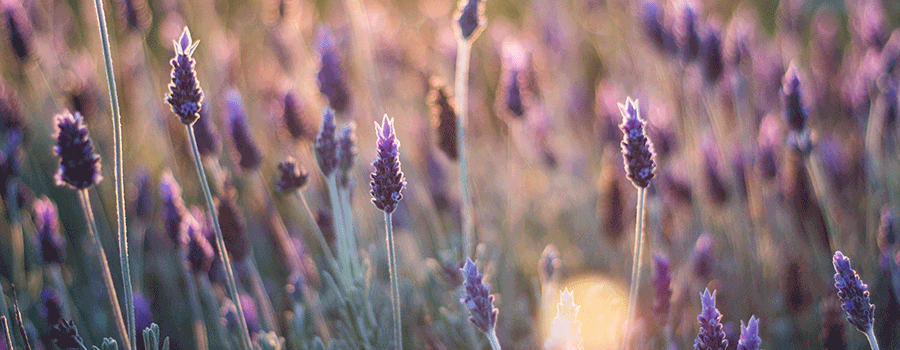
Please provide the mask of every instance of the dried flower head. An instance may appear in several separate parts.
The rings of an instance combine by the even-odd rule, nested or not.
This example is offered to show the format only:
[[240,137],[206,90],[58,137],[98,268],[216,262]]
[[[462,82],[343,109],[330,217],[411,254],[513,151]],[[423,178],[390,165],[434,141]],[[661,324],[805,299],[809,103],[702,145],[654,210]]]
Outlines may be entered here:
[[303,167],[298,165],[296,161],[292,157],[288,157],[285,161],[279,163],[277,167],[279,176],[275,182],[275,188],[280,192],[288,192],[297,190],[303,187],[307,183],[308,173]]
[[46,264],[60,264],[64,263],[65,257],[65,241],[59,230],[58,212],[55,204],[45,196],[36,200],[33,205],[35,216],[35,225],[38,232],[38,244],[42,261]]
[[557,306],[557,316],[552,320],[548,336],[544,343],[544,350],[581,350],[585,348],[582,345],[581,329],[582,323],[577,319],[577,315],[581,306],[575,304],[573,292],[567,288],[560,292],[560,300]]
[[484,16],[484,9],[483,0],[459,0],[458,9],[455,15],[454,28],[463,40],[471,41],[475,40],[486,25],[486,20]]
[[871,304],[867,285],[863,283],[856,271],[851,268],[849,258],[845,257],[840,251],[834,253],[833,261],[833,265],[836,272],[834,276],[836,292],[842,303],[842,307],[848,314],[847,320],[860,331],[865,333],[872,329],[874,318],[874,313],[875,305]]
[[98,183],[102,180],[100,160],[100,156],[94,153],[92,142],[82,116],[78,113],[73,114],[66,110],[54,117],[57,130],[55,137],[58,142],[54,150],[56,155],[60,157],[60,165],[55,176],[57,186],[67,185],[79,190],[87,188]]
[[660,319],[665,320],[669,313],[672,295],[672,291],[671,286],[672,278],[670,270],[670,264],[667,258],[655,253],[653,257],[654,262],[654,266],[652,278],[652,282],[654,286],[655,294],[653,310],[660,316]]
[[321,28],[317,34],[317,48],[321,57],[321,65],[317,77],[320,92],[326,96],[329,101],[330,107],[339,113],[346,112],[350,105],[350,96],[340,57],[333,42],[334,40],[330,31],[325,28]]
[[436,78],[430,80],[430,90],[428,100],[431,107],[431,119],[432,127],[436,130],[437,138],[438,148],[446,154],[449,159],[454,160],[458,159],[458,153],[456,129],[456,120],[457,116],[452,99],[442,82]]
[[49,334],[50,338],[54,344],[61,349],[84,349],[86,348],[81,337],[78,333],[77,328],[72,321],[63,320],[58,323],[51,326]]
[[199,42],[192,41],[190,32],[186,26],[179,40],[173,41],[176,55],[170,62],[172,66],[172,81],[169,85],[170,93],[166,97],[166,102],[170,104],[173,112],[177,115],[182,123],[186,125],[192,125],[199,117],[198,111],[200,111],[203,94],[199,86],[194,68],[195,60],[191,57]]
[[336,128],[334,117],[334,112],[330,109],[326,108],[323,113],[322,123],[314,144],[314,148],[317,160],[321,171],[326,177],[330,176],[338,165],[337,152],[337,142],[335,134]]
[[752,315],[746,326],[741,321],[741,333],[738,345],[738,350],[759,350],[761,340],[758,334],[758,327],[759,319]]
[[339,185],[343,188],[347,188],[349,184],[351,172],[357,153],[355,133],[355,124],[351,122],[343,127],[341,131],[341,135],[338,141],[338,146],[337,153],[339,176],[338,175]]
[[702,310],[698,317],[699,331],[694,343],[694,349],[701,350],[725,350],[728,346],[728,342],[722,325],[720,321],[722,316],[716,308],[715,289],[711,295],[707,288],[701,295]]
[[483,275],[477,272],[477,264],[467,257],[467,261],[461,270],[465,278],[464,287],[465,291],[460,300],[470,312],[469,320],[481,331],[487,333],[492,332],[495,327],[499,310],[493,307],[494,296],[490,294],[490,285],[482,281]]
[[621,144],[627,177],[631,180],[634,185],[640,188],[646,188],[654,176],[654,170],[656,165],[653,159],[654,153],[653,148],[651,143],[645,134],[644,129],[646,121],[640,118],[638,106],[638,100],[632,100],[629,96],[624,104],[617,104],[623,117],[623,122],[620,127],[624,133],[624,138]]
[[378,209],[391,213],[395,210],[397,205],[402,198],[401,192],[405,186],[406,182],[401,171],[401,164],[399,158],[399,149],[400,143],[397,139],[394,131],[393,120],[384,115],[381,126],[376,123],[376,132],[378,136],[376,157],[372,164],[375,168],[371,176],[371,188],[372,201]]
[[182,230],[182,221],[189,215],[182,198],[180,187],[170,171],[166,171],[161,175],[159,184],[162,203],[162,210],[164,226],[164,230],[175,246],[179,248],[186,244],[189,238],[185,236]]

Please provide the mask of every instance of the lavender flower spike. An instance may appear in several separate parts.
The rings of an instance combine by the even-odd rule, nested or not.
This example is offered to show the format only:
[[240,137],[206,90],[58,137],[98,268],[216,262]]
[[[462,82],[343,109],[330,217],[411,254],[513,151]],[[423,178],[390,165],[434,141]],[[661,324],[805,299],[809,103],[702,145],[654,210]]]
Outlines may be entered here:
[[654,153],[652,144],[646,136],[644,129],[646,121],[640,118],[638,107],[638,100],[628,97],[625,104],[617,104],[623,117],[623,122],[620,126],[624,134],[624,138],[622,142],[622,150],[627,176],[637,188],[646,188],[651,180],[654,176],[655,162],[653,160]]
[[355,131],[355,123],[351,122],[342,128],[341,135],[338,141],[338,146],[337,153],[339,173],[338,179],[341,188],[347,188],[349,185],[350,174],[357,154]]
[[171,60],[172,70],[172,81],[169,86],[170,92],[166,97],[166,101],[171,105],[172,110],[179,118],[182,123],[186,125],[191,125],[198,119],[203,95],[196,77],[196,73],[194,69],[195,61],[191,56],[200,41],[192,41],[189,29],[185,27],[181,37],[178,41],[174,41],[176,57]]
[[406,186],[406,182],[401,171],[401,164],[399,160],[399,150],[400,143],[396,138],[393,123],[393,119],[388,119],[386,114],[380,126],[376,123],[376,129],[378,136],[376,157],[372,164],[376,168],[371,175],[371,188],[372,201],[378,209],[382,210],[387,213],[391,213],[395,210],[397,205],[402,198],[401,190]]
[[232,89],[227,93],[226,100],[227,110],[231,132],[232,139],[235,147],[239,155],[239,164],[243,170],[250,170],[258,168],[262,160],[262,155],[258,147],[253,139],[247,123],[246,111],[244,109],[240,94],[236,89]]
[[716,308],[715,303],[715,290],[711,295],[707,288],[701,295],[702,310],[698,318],[698,322],[700,329],[697,337],[694,343],[694,349],[699,350],[723,350],[727,349],[728,343],[723,329],[723,325],[720,322],[722,316]]
[[33,205],[35,216],[35,223],[38,233],[38,237],[40,253],[42,260],[45,264],[60,264],[64,263],[65,257],[65,242],[63,237],[59,231],[58,212],[55,204],[47,198],[43,197],[35,201]]
[[460,0],[458,9],[454,19],[456,19],[454,27],[458,28],[458,33],[463,40],[474,40],[485,26],[484,9],[483,0]]
[[834,276],[837,293],[842,303],[842,308],[847,312],[848,316],[847,320],[861,332],[866,333],[871,332],[874,319],[874,313],[875,305],[870,303],[869,293],[866,284],[862,282],[856,271],[851,268],[849,258],[845,257],[840,251],[834,253],[833,261],[833,265],[836,272]]
[[280,192],[287,192],[296,190],[303,187],[307,183],[308,173],[303,167],[298,165],[296,161],[292,157],[288,157],[286,160],[278,164],[278,171],[279,177],[276,179],[275,184],[276,189]]
[[337,156],[337,141],[335,135],[336,126],[334,118],[334,112],[330,109],[326,108],[323,114],[321,127],[319,132],[313,145],[317,161],[322,172],[326,177],[330,176],[337,166],[338,161]]
[[762,341],[758,335],[758,327],[759,319],[752,315],[745,327],[742,321],[741,328],[741,333],[738,345],[738,350],[759,350],[759,346]]
[[60,157],[60,165],[55,177],[57,186],[67,185],[77,190],[85,189],[100,182],[102,178],[100,167],[100,156],[94,153],[92,142],[82,116],[77,112],[73,114],[66,110],[55,116],[55,123],[57,127],[57,132],[55,136],[57,144],[54,150],[56,155]]
[[468,258],[463,268],[461,269],[465,278],[465,293],[460,300],[470,312],[471,315],[469,319],[477,328],[487,334],[491,334],[494,330],[496,323],[499,310],[493,306],[494,297],[489,294],[490,289],[490,285],[482,281],[483,275],[478,273],[476,263]]
[[350,99],[349,90],[346,81],[338,52],[334,45],[331,33],[328,29],[323,28],[317,33],[318,49],[321,56],[321,65],[317,77],[320,92],[326,96],[329,101],[329,105],[336,111],[340,113],[347,111],[350,105]]
[[669,312],[672,293],[671,284],[672,278],[670,270],[670,264],[667,258],[658,255],[654,255],[654,268],[652,277],[652,281],[655,289],[654,311],[661,316],[661,319],[665,320]]

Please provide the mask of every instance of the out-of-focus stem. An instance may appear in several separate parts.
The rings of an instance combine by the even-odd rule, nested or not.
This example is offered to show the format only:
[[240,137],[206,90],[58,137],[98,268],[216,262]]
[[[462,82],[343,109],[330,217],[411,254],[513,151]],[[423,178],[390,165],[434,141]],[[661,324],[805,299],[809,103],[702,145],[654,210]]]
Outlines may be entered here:
[[197,285],[199,285],[208,308],[209,312],[204,314],[207,318],[207,323],[211,325],[215,331],[219,343],[227,349],[232,349],[232,345],[224,327],[223,322],[219,322],[220,318],[219,314],[220,306],[214,293],[214,288],[211,284],[206,274],[193,274],[193,277]]
[[186,125],[187,132],[192,149],[195,163],[198,171],[198,175],[201,186],[214,231],[216,236],[216,243],[219,254],[225,273],[229,295],[237,310],[237,318],[239,325],[239,333],[244,350],[252,350],[253,348],[240,301],[234,276],[233,269],[227,249],[224,242],[224,238],[219,223],[218,214],[212,199],[208,183],[197,144],[196,139],[192,125]]
[[458,152],[459,171],[461,191],[462,241],[464,257],[473,257],[474,249],[474,224],[469,191],[466,145],[467,112],[468,104],[467,100],[468,94],[468,77],[471,42],[459,38],[457,48],[455,83],[455,94],[457,105],[456,132]]
[[635,240],[633,254],[633,263],[631,277],[631,283],[625,325],[622,335],[622,348],[629,349],[631,343],[629,339],[635,313],[641,274],[642,250],[643,237],[644,206],[646,194],[646,188],[638,188],[638,202],[636,207]]
[[400,303],[398,273],[396,263],[396,256],[394,246],[392,223],[392,214],[384,212],[385,225],[387,246],[388,246],[389,270],[391,289],[394,329],[395,349],[402,350],[403,344],[400,311]]
[[84,321],[78,308],[76,308],[70,293],[63,279],[61,268],[57,263],[48,267],[51,280],[55,288],[61,295],[64,303],[63,308],[63,315],[68,318],[74,320],[75,324],[81,327],[83,336],[90,337],[89,339],[93,339],[91,336],[93,332]]
[[828,235],[829,247],[830,251],[828,255],[840,249],[842,245],[837,241],[838,228],[834,216],[834,211],[832,207],[831,198],[828,188],[828,184],[824,175],[825,173],[821,162],[815,154],[810,154],[806,156],[806,164],[811,177],[814,192],[825,217],[826,226]]
[[[186,282],[188,298],[192,313],[193,330],[195,338],[196,346],[198,350],[209,350],[206,326],[204,320],[198,297],[198,292],[196,284],[191,272],[190,267],[186,261],[182,261],[183,268],[182,269],[184,277]],[[182,258],[186,256],[186,251],[183,251],[180,255]]]
[[351,267],[352,276],[361,276],[361,269],[358,257],[357,238],[355,232],[353,221],[352,208],[350,204],[350,189],[343,189],[339,188],[338,191],[346,235],[346,242],[348,246],[348,251]]
[[263,322],[268,331],[277,331],[278,329],[274,314],[274,309],[271,303],[270,298],[267,294],[257,267],[254,261],[253,255],[252,254],[244,260],[245,267],[249,274],[250,282],[251,287],[259,305],[259,310],[261,314]]
[[101,265],[101,272],[109,297],[111,310],[113,313],[113,319],[122,338],[122,342],[126,349],[132,349],[129,337],[120,307],[116,290],[113,281],[105,251],[100,240],[97,225],[93,214],[87,189],[77,191],[78,192],[85,218],[89,227],[89,232],[98,252]]
[[336,173],[328,176],[326,180],[331,204],[332,213],[337,230],[336,240],[337,244],[337,253],[340,260],[341,269],[346,281],[350,281],[352,276],[350,262],[349,249],[347,241],[346,233],[337,186]]

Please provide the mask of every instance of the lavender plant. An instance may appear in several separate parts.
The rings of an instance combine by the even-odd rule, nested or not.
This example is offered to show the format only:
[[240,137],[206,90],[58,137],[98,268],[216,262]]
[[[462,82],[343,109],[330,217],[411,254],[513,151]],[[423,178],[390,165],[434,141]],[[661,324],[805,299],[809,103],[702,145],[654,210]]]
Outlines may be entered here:
[[479,330],[485,334],[489,341],[493,350],[500,350],[501,348],[496,333],[496,324],[499,311],[493,304],[494,296],[490,294],[490,285],[483,282],[483,275],[478,272],[476,263],[468,258],[465,264],[461,269],[465,278],[464,287],[465,292],[460,299],[460,301],[470,313],[469,321]]
[[697,319],[700,327],[698,334],[694,342],[694,349],[699,350],[727,350],[728,344],[721,320],[722,316],[716,308],[716,295],[715,290],[711,294],[707,288],[701,295],[702,310]]
[[836,272],[834,276],[835,283],[834,285],[837,290],[837,294],[841,301],[841,306],[848,315],[847,320],[850,324],[854,325],[859,331],[865,334],[873,350],[879,350],[878,343],[873,330],[874,316],[875,305],[870,303],[869,293],[867,285],[863,283],[856,271],[851,268],[849,258],[845,257],[840,251],[836,251],[833,257],[833,265]]
[[738,345],[738,350],[758,350],[761,342],[759,335],[759,319],[752,316],[748,321],[746,327],[742,321],[741,324],[741,333]]

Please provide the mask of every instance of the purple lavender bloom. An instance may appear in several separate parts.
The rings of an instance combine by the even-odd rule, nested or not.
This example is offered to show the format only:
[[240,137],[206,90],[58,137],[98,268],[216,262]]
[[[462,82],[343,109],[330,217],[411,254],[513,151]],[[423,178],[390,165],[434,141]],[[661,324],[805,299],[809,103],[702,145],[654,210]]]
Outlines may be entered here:
[[454,160],[458,159],[458,151],[456,133],[456,112],[454,108],[453,103],[442,82],[436,79],[432,79],[430,83],[429,104],[431,105],[432,125],[436,129],[438,148],[446,154],[449,159]]
[[669,260],[655,253],[654,258],[654,266],[652,278],[652,282],[655,288],[654,311],[661,316],[661,319],[666,319],[669,312],[672,295],[671,283],[672,279]]
[[711,295],[707,288],[701,295],[702,310],[698,317],[698,322],[700,329],[694,343],[694,349],[699,350],[723,350],[727,349],[728,343],[723,327],[720,321],[722,316],[716,308],[715,289]]
[[199,113],[199,117],[193,125],[193,128],[199,152],[202,156],[215,156],[220,150],[221,146],[221,142],[216,132],[211,125],[212,121],[210,119],[209,104],[202,104]]
[[67,110],[54,117],[57,130],[56,134],[57,144],[54,150],[56,155],[60,157],[60,165],[55,176],[56,186],[68,185],[77,190],[85,189],[100,182],[102,178],[100,167],[100,156],[94,153],[92,142],[82,116],[78,113],[72,114]]
[[[257,306],[255,300],[249,295],[243,294],[239,296],[241,308],[242,308],[248,331],[250,334],[254,334],[260,330],[260,320],[257,311]],[[235,331],[239,324],[237,313],[237,309],[233,302],[230,302],[223,306],[225,319],[229,328]]]
[[741,333],[738,345],[738,350],[759,350],[761,340],[758,334],[758,327],[759,319],[752,315],[746,326],[741,322]]
[[347,188],[349,185],[350,176],[353,164],[357,154],[356,141],[354,132],[355,128],[355,124],[351,122],[350,124],[344,126],[341,132],[341,136],[338,140],[338,146],[337,153],[339,176],[338,175],[339,185],[343,188]]
[[21,62],[28,58],[31,52],[33,44],[32,40],[33,36],[32,29],[28,19],[27,15],[19,2],[9,1],[3,4],[3,11],[6,18],[8,39],[11,47],[16,58]]
[[321,28],[317,34],[317,48],[321,56],[321,66],[317,76],[320,92],[326,96],[332,109],[340,113],[346,112],[350,104],[350,97],[348,88],[341,63],[340,56],[336,50],[331,32],[325,28]]
[[194,68],[195,60],[191,57],[199,42],[192,41],[189,29],[185,27],[179,41],[174,41],[174,45],[176,56],[170,62],[172,66],[172,81],[169,85],[170,93],[166,96],[166,100],[171,106],[172,111],[177,115],[182,123],[186,125],[192,125],[199,117],[198,112],[200,111],[203,94],[199,86]]
[[135,216],[142,220],[148,221],[152,213],[153,207],[151,196],[151,184],[150,175],[146,169],[140,168],[136,177],[135,182],[135,186],[137,189],[136,197],[133,204],[134,212]]
[[144,344],[143,335],[143,330],[151,326],[153,322],[153,317],[151,309],[150,300],[139,291],[135,291],[133,295],[133,299],[135,323],[135,331],[137,336],[136,340],[137,344]]
[[72,321],[68,321],[63,319],[57,324],[51,325],[50,332],[50,338],[54,344],[61,349],[84,349],[86,348],[81,337],[78,333],[77,328]]
[[376,123],[376,132],[378,136],[376,157],[372,164],[376,168],[371,175],[371,188],[372,201],[378,209],[390,214],[395,210],[397,205],[402,198],[401,192],[405,186],[406,182],[401,171],[401,164],[399,158],[399,149],[400,143],[396,138],[394,131],[393,120],[384,115],[381,126]]
[[784,105],[783,110],[783,115],[789,126],[792,131],[800,131],[806,129],[807,111],[802,100],[800,86],[801,82],[797,70],[796,66],[792,64],[784,76],[781,94]]
[[696,277],[708,278],[712,272],[715,263],[715,259],[712,252],[713,244],[712,236],[709,232],[705,232],[699,236],[696,242],[692,255],[694,273]]
[[477,264],[467,257],[467,261],[461,270],[465,278],[465,293],[460,300],[470,312],[469,320],[480,330],[486,333],[492,332],[495,327],[499,310],[493,306],[494,295],[490,295],[490,285],[482,281],[483,275],[477,272]]
[[623,117],[623,122],[620,126],[624,134],[624,138],[621,144],[627,176],[637,188],[646,188],[649,184],[654,175],[655,162],[653,160],[654,153],[652,144],[646,136],[644,130],[644,126],[647,122],[640,118],[638,107],[638,100],[633,100],[628,96],[625,105],[617,104]]
[[701,54],[704,75],[706,82],[710,84],[715,84],[721,77],[724,71],[724,65],[722,53],[720,33],[717,28],[710,28],[702,38],[702,56]]
[[718,165],[718,159],[716,150],[712,140],[706,140],[703,144],[703,155],[704,165],[703,172],[708,194],[714,204],[721,205],[728,201],[729,195],[729,191],[720,171]]
[[323,113],[321,128],[316,138],[314,145],[315,154],[321,171],[326,177],[330,176],[338,165],[337,152],[337,141],[335,136],[336,126],[334,118],[334,114],[332,110],[326,108]]
[[460,0],[458,9],[455,17],[456,19],[455,23],[458,27],[459,32],[457,33],[465,40],[474,40],[485,26],[484,11],[484,7],[481,0]]
[[677,52],[677,47],[675,42],[675,38],[671,31],[664,24],[664,15],[663,11],[657,3],[651,0],[643,2],[641,10],[641,16],[645,34],[649,37],[656,48],[661,52],[669,55],[673,55]]
[[315,134],[315,130],[309,125],[299,99],[293,91],[288,91],[283,98],[283,116],[286,127],[294,140],[314,140]]
[[881,211],[881,223],[877,239],[878,245],[883,252],[890,251],[897,241],[898,228],[897,216],[896,212],[889,205],[885,205]]
[[849,258],[845,257],[840,251],[834,253],[833,261],[833,265],[836,272],[834,276],[838,297],[841,299],[842,307],[848,314],[847,320],[861,332],[866,333],[872,329],[874,318],[874,313],[875,305],[870,303],[869,293],[866,284],[862,282],[858,274],[851,268]]
[[175,246],[179,248],[185,245],[189,239],[182,230],[182,222],[188,214],[181,195],[181,189],[169,170],[161,174],[160,183],[160,194],[163,206],[162,210],[164,226],[164,230]]
[[251,134],[247,124],[246,115],[241,98],[240,93],[235,89],[231,89],[227,94],[226,98],[227,110],[231,132],[232,139],[239,156],[239,164],[244,170],[256,169],[260,164],[262,160],[262,156]]
[[38,241],[42,261],[46,264],[60,264],[64,263],[65,257],[65,241],[59,231],[58,214],[57,208],[55,204],[47,198],[44,197],[35,201],[33,205],[36,219],[35,223],[38,233]]
[[696,11],[688,5],[684,5],[679,16],[679,23],[677,35],[679,51],[682,59],[686,62],[693,61],[699,57],[701,42],[697,27]]
[[49,325],[54,325],[59,323],[62,319],[63,309],[62,300],[59,294],[56,290],[49,288],[44,288],[41,293],[41,308],[40,310],[43,321]]
[[557,282],[561,279],[562,261],[558,249],[552,244],[548,244],[543,251],[539,260],[539,275],[542,286],[552,282]]
[[292,157],[288,157],[286,160],[278,164],[278,172],[279,176],[275,182],[275,188],[280,192],[285,192],[294,191],[303,187],[307,183],[308,173],[303,167],[298,165],[296,161]]
[[204,234],[203,222],[207,220],[195,220],[192,216],[187,216],[182,224],[182,231],[186,234],[189,239],[187,249],[187,259],[190,265],[192,272],[196,274],[208,272],[212,264],[214,257],[214,249]]

